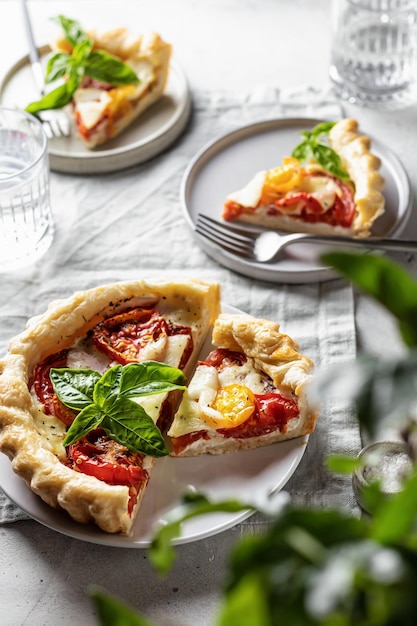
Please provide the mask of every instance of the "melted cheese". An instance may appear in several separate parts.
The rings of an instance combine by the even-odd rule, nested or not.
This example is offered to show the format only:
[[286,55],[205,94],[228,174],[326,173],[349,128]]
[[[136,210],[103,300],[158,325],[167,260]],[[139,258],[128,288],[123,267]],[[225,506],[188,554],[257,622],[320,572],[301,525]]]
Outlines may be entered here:
[[261,198],[262,190],[266,179],[267,171],[260,171],[252,178],[246,186],[239,190],[228,195],[226,200],[234,202],[244,207],[248,207],[249,208],[257,206]]
[[[326,176],[317,175],[304,177],[301,184],[295,188],[291,190],[290,194],[302,191],[309,193],[319,202],[322,207],[324,212],[331,208],[334,204],[336,195],[341,196],[341,192],[340,188],[334,180]],[[261,201],[263,185],[264,185],[267,173],[265,170],[257,173],[249,183],[240,190],[228,195],[226,200],[235,202],[240,205],[247,208],[256,208]],[[286,213],[299,214],[304,207],[304,201],[299,202],[283,209]]]
[[50,415],[46,415],[43,411],[43,407],[39,402],[36,395],[32,389],[31,393],[33,401],[33,407],[31,412],[36,430],[42,438],[49,450],[55,454],[59,459],[66,459],[66,453],[65,448],[62,443],[66,433],[66,425],[58,419]]
[[107,90],[91,87],[77,89],[73,97],[75,108],[79,115],[82,123],[86,129],[90,129],[95,126],[108,110],[112,115],[127,102],[139,99],[144,92],[154,80],[155,76],[152,64],[145,60],[139,60],[132,67],[140,79],[139,83],[135,85],[126,85],[120,86]]
[[266,379],[254,366],[253,360],[249,358],[243,365],[231,365],[218,372],[214,366],[201,365],[197,368],[188,388],[184,393],[182,401],[168,434],[172,437],[177,437],[200,430],[215,431],[216,429],[211,422],[205,420],[205,416],[213,420],[222,418],[222,415],[211,406],[219,389],[230,385],[237,384],[247,386],[254,394],[260,394],[265,391]]

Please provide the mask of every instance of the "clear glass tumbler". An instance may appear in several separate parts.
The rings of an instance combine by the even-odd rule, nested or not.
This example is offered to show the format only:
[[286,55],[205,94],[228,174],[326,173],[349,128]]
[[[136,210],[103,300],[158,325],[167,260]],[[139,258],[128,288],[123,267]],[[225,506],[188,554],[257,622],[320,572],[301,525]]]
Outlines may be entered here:
[[332,0],[333,24],[330,76],[338,96],[352,103],[379,109],[394,109],[407,106],[417,101],[417,0]]
[[47,138],[40,122],[35,117],[17,109],[0,107],[0,272],[7,272],[29,265],[39,259],[47,250],[52,243],[54,230],[50,204],[48,147]]

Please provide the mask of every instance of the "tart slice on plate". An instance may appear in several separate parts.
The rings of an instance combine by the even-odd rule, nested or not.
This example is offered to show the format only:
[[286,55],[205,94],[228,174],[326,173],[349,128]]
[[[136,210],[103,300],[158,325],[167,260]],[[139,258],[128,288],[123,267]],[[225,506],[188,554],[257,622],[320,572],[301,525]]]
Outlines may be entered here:
[[135,120],[160,99],[164,92],[169,73],[172,46],[156,33],[142,34],[130,31],[126,28],[116,28],[106,31],[84,31],[77,21],[59,15],[56,19],[65,34],[51,46],[54,52],[48,60],[45,79],[48,84],[59,80],[60,85],[41,99],[28,105],[25,110],[34,114],[47,109],[61,108],[69,104],[72,117],[79,137],[88,148],[94,148],[107,142],[129,127]]
[[212,341],[215,348],[198,366],[183,397],[168,434],[171,439],[174,456],[193,456],[203,454],[218,454],[260,447],[311,433],[314,429],[317,417],[316,409],[310,406],[307,395],[307,388],[313,374],[313,364],[308,357],[300,353],[297,343],[287,335],[280,332],[279,325],[275,322],[245,315],[221,314],[214,324]]
[[343,119],[336,123],[321,123],[311,131],[303,131],[304,140],[294,148],[291,156],[284,157],[282,165],[272,169],[258,172],[243,188],[228,195],[223,206],[223,219],[231,221],[235,220],[279,230],[362,237],[369,237],[374,222],[384,212],[385,200],[383,195],[384,179],[379,171],[381,164],[380,159],[371,152],[371,139],[359,132],[357,120]]

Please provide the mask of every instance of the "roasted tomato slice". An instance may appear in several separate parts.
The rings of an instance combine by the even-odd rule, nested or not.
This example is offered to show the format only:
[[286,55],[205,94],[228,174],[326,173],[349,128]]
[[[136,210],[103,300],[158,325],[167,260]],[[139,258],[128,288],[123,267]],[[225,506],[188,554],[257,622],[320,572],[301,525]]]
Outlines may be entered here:
[[43,405],[47,414],[55,416],[65,424],[70,425],[75,418],[77,412],[67,407],[60,402],[54,390],[50,377],[50,368],[65,368],[67,365],[67,360],[68,350],[63,350],[48,357],[36,366],[34,374],[34,380],[33,382],[34,390],[39,400]]
[[168,335],[168,327],[166,321],[157,311],[150,309],[137,308],[119,314],[100,322],[93,330],[93,341],[97,348],[105,353],[111,358],[124,365],[131,362],[137,362],[139,353],[144,346],[158,340],[163,334]]
[[147,477],[147,472],[142,468],[143,456],[130,451],[110,438],[103,431],[97,430],[91,432],[84,438],[69,446],[67,453],[70,466],[82,473],[90,475],[109,484],[116,485],[135,485],[143,482]]
[[180,369],[184,367],[190,357],[193,350],[193,342],[191,329],[185,326],[177,325],[167,322],[161,314],[153,309],[136,308],[129,311],[118,314],[99,323],[93,330],[93,340],[96,347],[110,357],[123,365],[140,360],[140,352],[144,347],[156,342],[163,337],[181,334],[188,335],[188,340],[185,346],[181,360],[178,366]]
[[243,365],[247,360],[246,356],[243,353],[226,349],[219,348],[213,351],[204,359],[206,360],[200,362],[200,364],[204,364],[210,366],[216,367],[219,371],[231,365]]

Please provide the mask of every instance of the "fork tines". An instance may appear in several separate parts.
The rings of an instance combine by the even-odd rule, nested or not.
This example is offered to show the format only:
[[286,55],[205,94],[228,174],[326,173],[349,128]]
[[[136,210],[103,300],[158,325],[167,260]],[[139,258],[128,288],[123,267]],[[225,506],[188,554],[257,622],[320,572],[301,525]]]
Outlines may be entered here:
[[242,229],[232,228],[221,223],[208,216],[199,213],[197,216],[195,231],[202,236],[221,247],[240,255],[250,257],[252,256],[254,245],[254,238],[247,233]]

